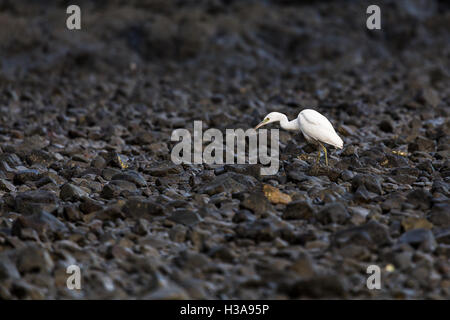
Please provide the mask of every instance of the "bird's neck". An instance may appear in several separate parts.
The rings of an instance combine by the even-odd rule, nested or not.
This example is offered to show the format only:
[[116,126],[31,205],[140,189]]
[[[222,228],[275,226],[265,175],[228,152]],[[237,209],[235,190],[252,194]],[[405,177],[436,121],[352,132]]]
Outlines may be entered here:
[[280,125],[282,129],[290,131],[296,131],[300,130],[299,122],[295,119],[291,121],[288,120],[287,116],[283,115],[282,119],[280,121]]

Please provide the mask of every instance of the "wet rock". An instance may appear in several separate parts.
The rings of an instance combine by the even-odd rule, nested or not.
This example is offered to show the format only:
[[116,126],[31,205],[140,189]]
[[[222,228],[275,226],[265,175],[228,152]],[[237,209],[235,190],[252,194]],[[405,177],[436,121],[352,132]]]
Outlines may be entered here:
[[318,221],[319,221],[324,224],[335,223],[343,224],[348,220],[350,216],[345,206],[341,203],[335,202],[336,203],[332,203],[328,204],[322,209],[318,212],[316,216]]
[[234,251],[228,247],[226,246],[219,246],[212,248],[209,253],[209,256],[213,258],[218,259],[224,262],[228,263],[232,263],[236,260],[236,255]]
[[415,189],[407,194],[407,202],[413,205],[417,208],[421,210],[425,210],[430,208],[431,204],[431,198],[432,198],[431,194],[427,191],[423,189]]
[[356,225],[360,225],[364,223],[370,213],[370,210],[366,208],[362,207],[349,207],[349,211],[351,214],[351,222]]
[[109,183],[104,186],[101,192],[101,197],[105,198],[106,199],[114,199],[125,193],[134,194],[137,190],[137,188],[135,184],[131,182],[124,180],[111,180]]
[[151,175],[154,176],[158,177],[162,177],[166,176],[170,174],[178,174],[182,172],[183,170],[181,166],[180,165],[176,165],[169,161],[165,161],[167,162],[159,162],[154,164],[153,163],[151,167],[147,168],[146,167],[146,172]]
[[441,100],[440,99],[438,92],[431,88],[426,88],[422,90],[421,90],[418,96],[418,101],[425,103],[429,106],[433,107],[434,108],[438,106]]
[[289,269],[293,271],[298,275],[303,278],[310,278],[316,275],[317,273],[317,268],[313,260],[308,253],[304,252],[301,252],[294,262],[289,266]]
[[128,171],[126,172],[117,174],[112,177],[112,180],[123,180],[131,182],[136,185],[140,187],[144,187],[147,186],[147,183],[143,176],[137,172],[133,171]]
[[48,146],[49,143],[50,142],[41,136],[37,135],[34,135],[29,137],[25,137],[21,143],[14,148],[16,153],[20,155],[29,155],[32,151],[37,150],[43,149]]
[[131,198],[126,201],[124,206],[122,207],[122,211],[127,215],[137,218],[143,218],[149,220],[156,216],[164,215],[167,210],[160,204],[149,200],[145,200],[138,198]]
[[275,239],[279,233],[279,229],[269,220],[265,219],[261,219],[256,221],[249,224],[241,224],[236,227],[236,234],[240,237],[245,238],[249,238],[258,241],[271,241]]
[[253,192],[249,195],[243,197],[245,198],[240,203],[241,207],[251,210],[253,212],[258,215],[261,215],[265,213],[272,208],[271,204],[265,196],[263,192]]
[[414,142],[411,142],[408,146],[408,151],[411,152],[420,151],[431,152],[435,151],[436,147],[436,143],[433,140],[420,136],[416,138]]
[[75,201],[88,196],[88,193],[79,187],[69,183],[62,185],[60,192],[60,196],[63,201]]
[[87,197],[83,197],[82,199],[82,203],[79,206],[80,210],[85,214],[88,214],[97,211],[101,210],[104,206],[104,205],[102,202],[91,199]]
[[109,185],[113,185],[119,188],[120,191],[126,191],[133,192],[137,190],[136,185],[132,182],[125,180],[112,180],[107,184]]
[[320,166],[318,167],[311,167],[309,171],[308,172],[309,175],[316,176],[326,176],[332,181],[336,182],[337,180],[341,175],[341,170],[340,170],[336,168],[325,166]]
[[15,206],[17,211],[21,213],[28,214],[39,212],[43,210],[49,212],[53,211],[57,206],[57,199],[56,195],[52,192],[43,190],[33,190],[19,193],[15,199]]
[[377,194],[382,194],[381,180],[380,178],[373,175],[365,174],[357,174],[352,180],[352,186],[354,190],[358,189],[360,186],[364,186],[368,191],[373,192]]
[[149,223],[147,220],[143,219],[138,219],[133,227],[132,231],[137,234],[141,236],[144,236],[148,234],[149,227]]
[[332,236],[331,243],[332,246],[342,247],[350,244],[354,244],[371,247],[376,246],[382,246],[392,243],[389,235],[389,231],[387,227],[375,221],[372,220],[367,223],[363,225],[342,230],[337,232]]
[[346,287],[344,283],[341,278],[335,275],[319,275],[311,278],[297,281],[289,287],[288,292],[290,298],[314,298],[337,297],[341,297],[345,296],[346,292]]
[[34,245],[30,245],[25,247],[18,252],[17,263],[17,268],[21,274],[30,272],[35,273],[47,273],[51,272],[54,266],[54,263],[47,250],[43,248]]
[[51,214],[45,211],[41,211],[29,216],[21,216],[17,218],[13,225],[12,232],[16,235],[21,236],[24,229],[30,228],[36,231],[40,235],[48,235],[52,233],[60,232],[64,232],[68,231],[68,229],[63,222],[59,220]]
[[16,279],[20,278],[20,275],[15,265],[11,259],[5,254],[7,253],[4,253],[0,254],[0,280],[4,281],[8,279]]
[[282,217],[287,220],[294,219],[303,219],[307,220],[313,218],[315,215],[315,210],[309,201],[294,201],[287,205]]
[[106,161],[103,157],[99,156],[98,156],[94,158],[91,163],[91,166],[98,169],[104,169],[106,166]]
[[394,129],[394,127],[392,121],[386,120],[384,120],[380,122],[378,126],[379,126],[380,130],[387,133],[392,133]]
[[45,176],[39,179],[39,180],[35,182],[36,187],[38,187],[39,188],[48,184],[53,184],[51,185],[57,186],[57,182],[51,177],[47,176]]
[[425,229],[414,229],[406,232],[398,239],[398,243],[402,244],[405,243],[410,245],[416,248],[419,248],[426,251],[434,251],[436,244],[433,234],[430,230]]
[[24,169],[26,170],[21,170],[17,171],[14,178],[14,182],[17,184],[22,184],[28,181],[35,181],[39,179],[40,175],[39,171],[38,170],[28,169]]
[[447,203],[438,203],[434,205],[433,206],[430,213],[430,221],[435,225],[442,227],[449,227],[450,225],[450,205]]
[[184,290],[178,286],[174,285],[169,285],[163,288],[159,288],[152,292],[142,297],[143,300],[184,300],[189,299],[189,295],[187,294],[185,290]]
[[435,238],[437,243],[442,244],[450,245],[450,230],[447,229],[437,233],[436,238]]
[[0,179],[0,189],[1,191],[14,192],[16,191],[16,187],[10,182],[4,179]]
[[75,206],[68,206],[64,208],[64,217],[69,221],[75,222],[78,221],[82,220],[82,214],[80,210]]
[[256,220],[256,217],[251,211],[247,210],[240,210],[233,216],[232,221],[235,223],[239,223],[243,222],[252,221]]
[[172,241],[177,242],[184,242],[186,238],[187,230],[187,228],[180,224],[176,224],[169,232],[169,236]]
[[33,150],[26,158],[27,161],[30,165],[37,164],[45,165],[46,166],[50,164],[52,160],[52,156],[47,152],[43,150]]
[[169,218],[170,220],[176,222],[174,223],[179,223],[187,226],[191,226],[196,224],[202,221],[202,219],[198,213],[197,212],[183,209],[176,209]]
[[228,172],[223,174],[216,177],[212,182],[208,182],[199,187],[197,191],[199,193],[204,193],[209,195],[213,195],[221,192],[236,193],[246,191],[258,185],[258,181],[253,177],[235,173],[233,172]]

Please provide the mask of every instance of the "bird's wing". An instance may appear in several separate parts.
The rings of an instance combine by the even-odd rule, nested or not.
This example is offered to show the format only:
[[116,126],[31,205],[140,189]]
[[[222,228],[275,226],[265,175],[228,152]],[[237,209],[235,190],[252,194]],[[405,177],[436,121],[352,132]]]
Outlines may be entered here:
[[335,146],[339,145],[341,140],[335,131],[332,125],[327,118],[319,113],[315,112],[301,112],[299,116],[299,120],[301,125],[301,130],[303,134],[311,139],[315,140]]
[[334,129],[332,125],[328,119],[326,117],[319,113],[314,110],[305,110],[301,112],[300,111],[299,117],[300,123],[306,123],[306,125],[318,126],[321,127],[333,130],[334,132]]

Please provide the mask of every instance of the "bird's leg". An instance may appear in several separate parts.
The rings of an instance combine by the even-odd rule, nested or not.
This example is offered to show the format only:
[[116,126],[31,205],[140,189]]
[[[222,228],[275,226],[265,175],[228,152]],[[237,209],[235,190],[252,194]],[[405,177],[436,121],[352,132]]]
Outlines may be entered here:
[[322,144],[320,142],[320,145],[323,149],[325,154],[325,158],[326,166],[328,166],[327,153],[326,147]]
[[328,161],[327,148],[323,147],[325,146],[319,142],[319,144],[322,148],[325,154],[325,163],[327,166],[328,168]]
[[315,166],[317,166],[319,164],[320,158],[320,152],[321,152],[320,148],[320,144],[319,142],[318,148],[318,152],[317,157],[315,162]]

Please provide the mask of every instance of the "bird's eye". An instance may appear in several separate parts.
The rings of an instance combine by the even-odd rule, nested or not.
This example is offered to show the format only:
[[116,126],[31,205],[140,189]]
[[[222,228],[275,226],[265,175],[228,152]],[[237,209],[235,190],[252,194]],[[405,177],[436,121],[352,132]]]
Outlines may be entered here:
[[265,121],[266,122],[270,121],[270,119],[268,118],[266,118]]

